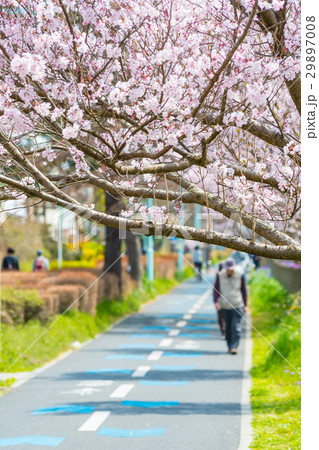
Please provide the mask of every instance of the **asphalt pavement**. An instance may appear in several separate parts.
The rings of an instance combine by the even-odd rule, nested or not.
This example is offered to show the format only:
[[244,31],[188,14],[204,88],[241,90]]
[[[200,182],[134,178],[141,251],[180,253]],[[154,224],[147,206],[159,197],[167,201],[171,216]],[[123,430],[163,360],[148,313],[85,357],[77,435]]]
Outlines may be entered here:
[[161,449],[184,450],[237,450],[240,439],[242,382],[246,375],[243,370],[244,347],[242,342],[237,356],[226,354],[226,342],[221,340],[209,282],[191,280],[183,283],[171,292],[144,306],[140,312],[127,318],[105,333],[20,386],[0,398],[0,447],[20,449],[42,449],[46,447],[57,447],[62,450],[97,450],[101,449],[120,450],[157,450]]

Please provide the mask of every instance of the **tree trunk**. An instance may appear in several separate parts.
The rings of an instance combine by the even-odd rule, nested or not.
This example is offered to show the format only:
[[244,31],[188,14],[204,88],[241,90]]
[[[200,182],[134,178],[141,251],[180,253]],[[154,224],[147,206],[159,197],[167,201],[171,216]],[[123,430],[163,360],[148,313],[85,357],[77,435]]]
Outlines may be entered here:
[[141,247],[141,243],[138,235],[134,234],[130,231],[126,231],[126,244],[128,256],[128,261],[130,266],[130,270],[129,272],[132,279],[137,282],[138,287],[140,287],[142,280],[142,268],[141,253],[142,255]]
[[[104,281],[104,295],[111,300],[115,298],[120,298],[122,295],[122,279],[121,248],[122,241],[119,237],[119,229],[108,226],[106,226],[106,243],[104,265],[104,269],[105,273],[103,277]],[[110,194],[106,192],[105,195],[105,202],[106,210],[108,213],[118,217],[121,209],[121,198]]]

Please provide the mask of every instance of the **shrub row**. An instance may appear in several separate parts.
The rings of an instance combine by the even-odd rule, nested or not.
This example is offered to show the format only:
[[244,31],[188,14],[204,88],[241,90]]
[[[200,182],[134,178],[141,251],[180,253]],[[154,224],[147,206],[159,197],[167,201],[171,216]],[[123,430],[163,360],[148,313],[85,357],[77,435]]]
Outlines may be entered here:
[[1,318],[2,322],[9,324],[21,324],[30,320],[38,316],[39,312],[43,309],[45,302],[39,295],[38,291],[34,289],[15,289],[10,286],[4,286],[1,290],[1,297],[2,305]]
[[[157,279],[153,282],[148,281],[144,276],[141,288],[135,290],[128,296],[121,301],[111,301],[106,299],[98,305],[95,317],[75,309],[69,310],[65,315],[56,315],[49,324],[43,324],[38,320],[32,320],[22,325],[11,326],[3,324],[1,329],[2,351],[0,357],[0,372],[5,370],[18,359],[9,372],[31,370],[52,359],[61,352],[67,350],[72,342],[77,341],[83,342],[108,329],[110,325],[123,316],[138,311],[141,305],[147,301],[167,292],[178,284],[178,280]],[[32,344],[38,336],[42,336],[30,349],[27,353],[20,358],[18,357]],[[184,277],[191,276],[188,270]]]

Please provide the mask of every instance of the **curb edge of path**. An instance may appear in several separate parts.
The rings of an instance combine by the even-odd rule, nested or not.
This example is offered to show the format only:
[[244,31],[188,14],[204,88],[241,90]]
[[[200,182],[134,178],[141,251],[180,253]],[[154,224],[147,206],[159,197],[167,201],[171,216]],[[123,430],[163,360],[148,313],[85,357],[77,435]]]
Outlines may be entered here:
[[82,343],[77,347],[72,347],[72,343],[70,344],[71,348],[61,353],[55,358],[45,363],[41,366],[31,371],[17,372],[13,372],[7,373],[6,377],[4,377],[4,380],[10,378],[16,378],[15,382],[2,392],[0,393],[0,397],[6,394],[19,387],[31,379],[35,377],[49,368],[53,366],[69,356],[74,352],[80,350],[84,347],[100,337],[106,333],[126,319],[131,315],[129,314],[122,317],[111,325],[105,332],[99,333],[92,338]]
[[[248,327],[246,327],[244,345],[244,361],[243,368],[244,376],[242,385],[241,406],[241,413],[240,436],[240,441],[239,446],[237,450],[249,450],[249,446],[252,441],[252,412],[250,400],[250,391],[252,387],[252,381],[250,373],[250,370],[252,366],[252,347],[251,328],[248,324]],[[251,321],[249,316],[249,323]]]

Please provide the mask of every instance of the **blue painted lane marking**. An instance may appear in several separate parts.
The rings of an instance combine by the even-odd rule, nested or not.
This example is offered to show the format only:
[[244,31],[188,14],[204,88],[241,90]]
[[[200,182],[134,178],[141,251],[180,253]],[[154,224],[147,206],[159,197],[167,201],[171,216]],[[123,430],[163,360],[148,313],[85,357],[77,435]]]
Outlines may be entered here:
[[33,445],[46,446],[55,447],[59,445],[59,444],[65,439],[60,437],[38,436],[26,436],[24,437],[8,438],[4,439],[0,439],[0,447],[5,447],[19,445]]
[[159,326],[143,326],[142,329],[145,330],[169,330],[173,329],[171,327]]
[[131,335],[132,340],[133,339],[140,338],[155,338],[160,339],[164,338],[164,335],[160,334],[135,334]]
[[132,406],[145,408],[164,407],[178,406],[179,404],[179,402],[157,402],[137,401],[130,401],[126,400],[128,401],[123,401],[121,404],[124,406]]
[[103,428],[98,431],[97,435],[116,437],[130,438],[131,437],[143,437],[156,436],[165,434],[166,430],[166,428],[144,429],[134,430],[130,430],[111,428]]
[[181,314],[159,314],[157,315],[156,316],[156,317],[161,318],[179,318],[183,315]]
[[203,354],[201,353],[180,353],[168,352],[164,352],[163,356],[170,357],[182,358],[189,357],[196,357],[203,356]]
[[126,354],[124,355],[111,355],[105,356],[105,359],[110,360],[131,359],[138,360],[143,360],[147,357],[146,356],[133,354]]
[[154,344],[122,344],[121,343],[120,348],[125,348],[123,349],[130,348],[136,348],[147,349],[151,349],[156,348],[156,345]]
[[88,414],[92,412],[95,408],[90,406],[72,405],[60,405],[62,406],[58,406],[45,408],[38,409],[32,412],[32,415],[50,414],[55,413],[69,413],[84,414]]
[[130,374],[134,371],[133,370],[123,369],[114,368],[111,368],[107,369],[102,369],[92,370],[85,372],[88,374],[93,374],[110,373],[117,373],[126,374]]
[[216,323],[216,320],[206,319],[190,319],[189,322],[196,323],[204,323],[202,324],[206,323],[208,324],[211,323]]
[[195,313],[192,314],[193,318],[191,319],[190,320],[190,321],[194,320],[194,321],[196,320],[197,321],[198,319],[203,320],[211,320],[211,317],[216,317],[216,315],[214,314],[199,314],[195,312]]
[[140,385],[159,386],[182,386],[187,385],[191,382],[189,381],[159,381],[145,380],[141,380],[140,383]]
[[212,326],[185,326],[184,329],[188,329],[201,330],[212,330],[215,328]]
[[183,337],[200,338],[211,338],[211,334],[207,333],[180,333],[179,336]]
[[196,369],[196,366],[168,366],[157,365],[153,366],[154,371],[155,370],[168,371],[177,371],[192,370]]

